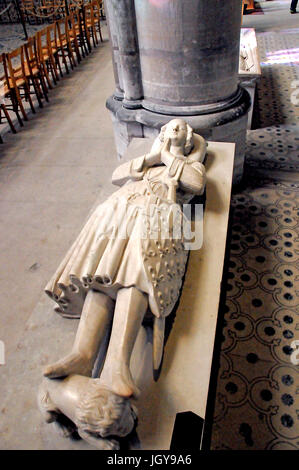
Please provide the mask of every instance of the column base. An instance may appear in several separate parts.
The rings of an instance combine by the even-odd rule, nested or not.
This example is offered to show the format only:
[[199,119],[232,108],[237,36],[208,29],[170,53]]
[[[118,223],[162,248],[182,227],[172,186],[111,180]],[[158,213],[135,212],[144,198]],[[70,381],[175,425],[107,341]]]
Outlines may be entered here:
[[180,117],[190,124],[194,130],[208,140],[212,141],[227,142],[232,142],[236,144],[235,164],[233,178],[233,183],[238,184],[242,179],[246,145],[247,115],[250,108],[251,101],[248,92],[240,86],[235,96],[238,98],[230,102],[226,107],[221,106],[221,110],[214,112],[217,107],[217,102],[213,108],[213,112],[207,114],[205,108],[202,109],[200,114],[192,115],[170,114],[164,114],[148,110],[143,107],[136,109],[128,109],[126,104],[112,96],[107,99],[106,106],[111,112],[117,151],[120,161],[133,137],[153,137],[157,136],[161,127],[172,119]]

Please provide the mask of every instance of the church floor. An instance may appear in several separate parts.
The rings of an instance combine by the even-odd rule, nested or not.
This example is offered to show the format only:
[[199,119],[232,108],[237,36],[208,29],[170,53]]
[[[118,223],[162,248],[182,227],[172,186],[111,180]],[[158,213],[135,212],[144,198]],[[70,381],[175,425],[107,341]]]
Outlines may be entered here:
[[[299,303],[298,299],[299,273],[298,257],[299,221],[299,99],[296,106],[291,96],[299,82],[298,28],[287,27],[285,19],[289,2],[260,2],[265,15],[245,16],[244,26],[256,28],[259,49],[262,65],[262,78],[258,86],[258,128],[248,133],[247,151],[244,184],[232,197],[232,230],[226,303],[223,327],[220,366],[218,374],[216,403],[212,439],[212,449],[257,450],[285,449],[283,450],[299,449],[299,392],[298,361],[293,353],[297,346],[292,342],[299,339]],[[272,31],[269,16],[276,27]]]
[[[298,222],[299,199],[298,107],[291,101],[292,81],[299,80],[298,63],[299,15],[290,15],[288,11],[289,1],[260,2],[263,14],[244,16],[243,26],[256,28],[262,64],[262,79],[258,87],[258,128],[249,132],[244,184],[234,192],[232,201],[233,215],[226,307],[212,439],[212,449],[299,449],[298,367],[291,362],[293,340],[299,339],[298,298]],[[6,343],[6,363],[0,370],[0,394],[3,398],[0,409],[0,449],[84,448],[84,443],[70,443],[59,438],[50,441],[46,426],[38,429],[40,418],[31,387],[40,381],[41,371],[30,367],[32,360],[25,352],[29,350],[45,364],[55,349],[55,357],[70,346],[76,325],[75,320],[64,327],[62,319],[51,313],[50,301],[42,293],[42,289],[81,227],[97,199],[102,200],[114,190],[109,177],[117,164],[110,116],[105,107],[105,100],[114,91],[109,45],[107,39],[68,76],[64,77],[50,95],[50,103],[29,120],[16,136],[5,135],[5,144],[0,146],[0,217],[1,221],[0,306],[0,339]],[[42,320],[43,336],[33,335]],[[62,327],[66,336],[57,338]],[[45,311],[45,320],[40,319],[40,311]]]
[[48,279],[56,269],[61,259],[81,228],[97,198],[103,198],[112,191],[111,174],[117,163],[111,120],[105,105],[106,98],[113,93],[112,67],[109,42],[105,31],[104,41],[68,75],[64,76],[49,94],[50,102],[36,112],[15,136],[8,132],[2,139],[6,142],[0,146],[0,205],[1,237],[0,290],[1,294],[0,311],[0,339],[5,341],[7,357],[17,347],[18,341],[22,336],[27,321],[39,298]]

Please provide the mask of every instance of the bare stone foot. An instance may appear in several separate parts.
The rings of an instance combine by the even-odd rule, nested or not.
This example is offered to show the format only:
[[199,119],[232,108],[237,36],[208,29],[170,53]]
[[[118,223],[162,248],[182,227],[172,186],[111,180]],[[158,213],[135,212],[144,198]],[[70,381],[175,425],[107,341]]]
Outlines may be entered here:
[[130,372],[127,367],[123,366],[122,371],[118,370],[113,373],[113,377],[111,390],[116,394],[126,398],[129,398],[133,396],[137,398],[139,396],[140,392],[134,383]]
[[92,367],[89,363],[88,360],[83,357],[77,353],[72,353],[67,356],[61,360],[51,365],[46,366],[43,372],[43,375],[49,378],[55,378],[64,377],[73,374],[77,374],[86,376],[90,377],[92,372]]

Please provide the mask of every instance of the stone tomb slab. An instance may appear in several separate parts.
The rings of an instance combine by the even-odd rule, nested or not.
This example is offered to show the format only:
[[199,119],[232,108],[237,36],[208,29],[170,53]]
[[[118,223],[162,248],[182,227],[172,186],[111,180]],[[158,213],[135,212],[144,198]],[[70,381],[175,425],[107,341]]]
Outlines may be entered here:
[[[234,144],[209,142],[206,166],[208,175],[206,207],[203,220],[204,232],[203,248],[199,251],[191,251],[183,291],[173,327],[165,349],[163,368],[158,383],[152,380],[151,343],[148,333],[145,328],[141,328],[132,356],[132,370],[138,385],[142,392],[137,404],[139,412],[139,424],[137,429],[142,449],[169,449],[176,413],[184,411],[192,411],[204,419],[208,394],[217,318],[226,240],[234,159]],[[25,332],[15,351],[10,354],[5,364],[0,366],[0,394],[2,399],[0,409],[0,449],[20,450],[24,449],[41,450],[94,450],[83,440],[73,441],[58,434],[53,424],[45,424],[37,407],[37,390],[42,378],[42,367],[62,357],[70,351],[79,321],[64,319],[53,312],[54,303],[43,294],[39,302],[26,323]],[[150,147],[151,142],[142,141]],[[141,149],[139,141],[138,156]]]
[[[142,449],[169,450],[176,414],[182,412],[191,411],[202,418],[205,418],[213,354],[226,243],[230,204],[235,144],[225,143],[209,142],[205,166],[207,170],[206,203],[203,221],[203,244],[200,250],[191,250],[184,284],[174,323],[165,348],[162,371],[158,381],[154,382],[152,378],[152,351],[151,336],[142,328],[133,352],[131,364],[133,375],[141,391],[141,395],[136,403],[139,413],[138,433]],[[142,139],[133,139],[125,157],[141,155],[149,150],[153,141],[142,144]]]

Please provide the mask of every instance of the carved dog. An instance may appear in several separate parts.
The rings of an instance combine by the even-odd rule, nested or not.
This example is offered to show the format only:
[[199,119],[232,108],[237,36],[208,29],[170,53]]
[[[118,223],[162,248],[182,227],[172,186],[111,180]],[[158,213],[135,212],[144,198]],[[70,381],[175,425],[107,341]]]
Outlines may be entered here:
[[[137,418],[136,413],[128,399],[117,395],[102,385],[100,380],[78,375],[71,375],[63,379],[58,379],[54,380],[44,379],[39,389],[38,396],[38,406],[47,423],[55,422],[65,436],[69,436],[72,432],[77,431],[80,437],[93,446],[101,450],[119,450],[120,447],[118,437],[122,438],[130,434],[134,427]],[[73,427],[64,423],[65,416],[75,425]]]

